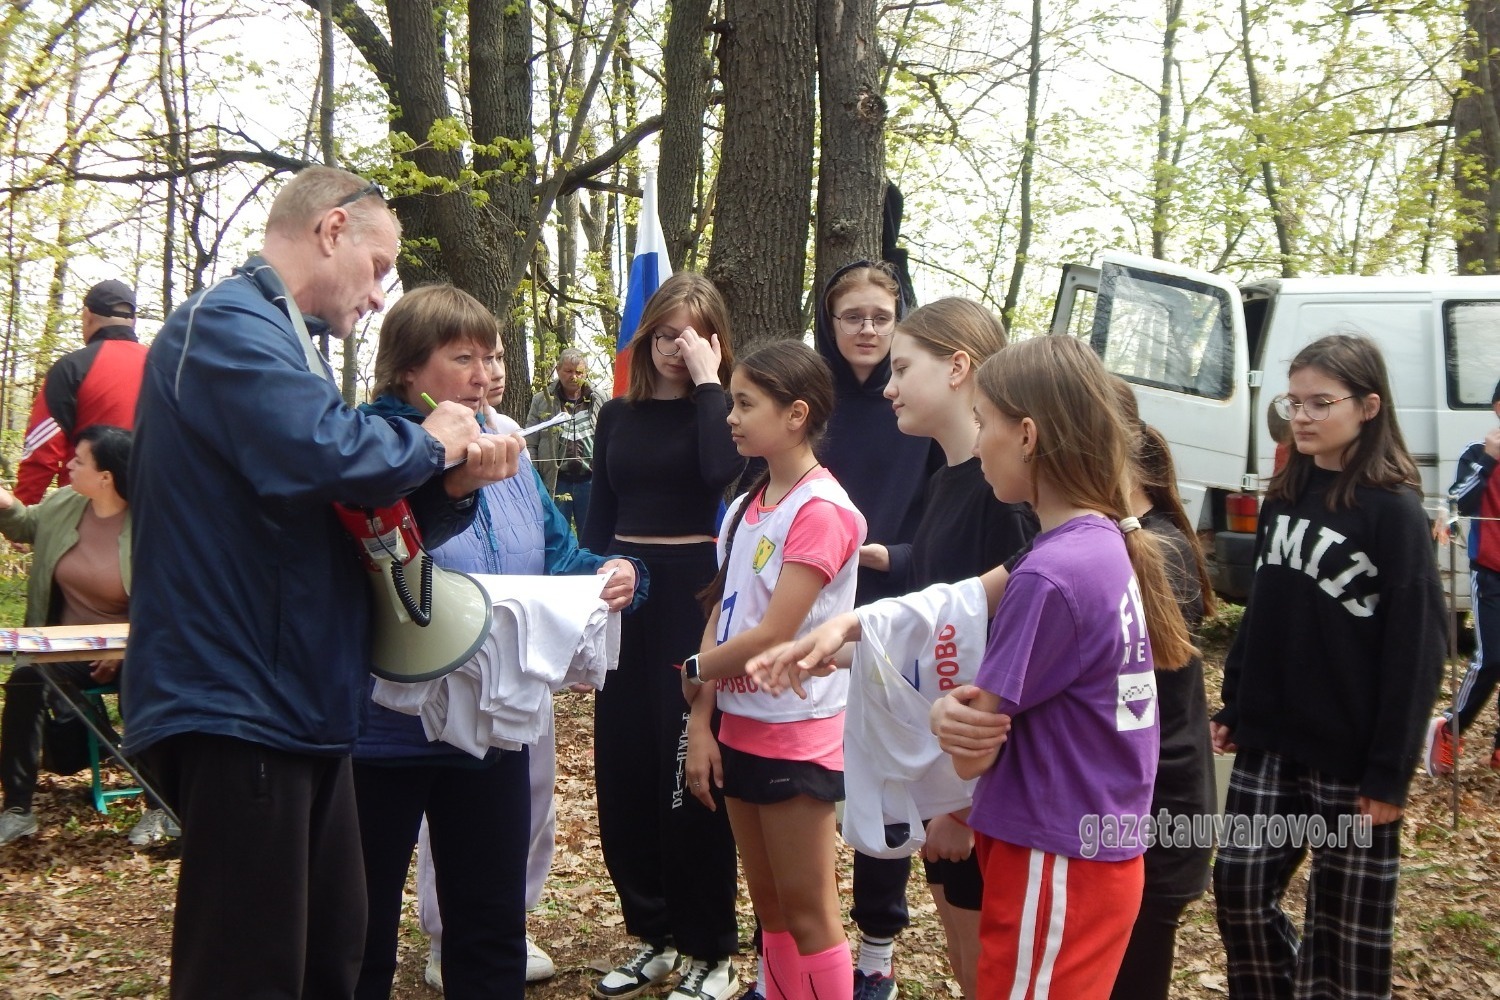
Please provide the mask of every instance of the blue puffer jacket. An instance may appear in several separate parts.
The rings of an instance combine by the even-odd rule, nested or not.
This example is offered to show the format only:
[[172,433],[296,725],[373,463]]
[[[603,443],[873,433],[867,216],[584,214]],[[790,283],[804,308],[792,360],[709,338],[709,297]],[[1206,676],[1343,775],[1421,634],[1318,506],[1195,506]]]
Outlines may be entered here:
[[333,501],[380,508],[408,494],[428,542],[439,544],[469,525],[473,507],[448,500],[442,484],[443,446],[416,425],[360,413],[344,404],[328,372],[313,374],[264,261],[254,258],[233,276],[190,298],[168,318],[149,351],[140,398],[130,471],[134,565],[128,666],[122,671],[127,751],[134,753],[174,734],[197,733],[224,735],[292,752],[340,754],[351,750],[366,699],[369,658],[369,586],[356,547],[333,515]]
[[[583,575],[595,573],[608,558],[579,547],[570,528],[523,449],[521,470],[512,478],[483,487],[474,520],[469,528],[438,546],[427,545],[436,565],[446,569],[478,574]],[[443,743],[428,741],[419,718],[389,710],[371,702],[354,754],[357,759],[390,761],[402,758],[420,758],[428,764],[437,756],[472,762],[474,758]],[[392,419],[421,420],[420,411],[394,396],[383,395],[360,409]],[[631,610],[644,599],[648,588],[645,566],[633,559],[639,581]],[[496,433],[511,433],[518,426],[503,416]]]

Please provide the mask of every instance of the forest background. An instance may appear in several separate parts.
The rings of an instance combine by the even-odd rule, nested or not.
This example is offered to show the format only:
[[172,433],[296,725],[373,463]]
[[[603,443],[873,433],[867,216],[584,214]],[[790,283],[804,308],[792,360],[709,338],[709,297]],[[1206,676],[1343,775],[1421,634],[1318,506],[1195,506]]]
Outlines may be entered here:
[[[90,283],[118,275],[139,288],[143,340],[185,296],[221,277],[255,248],[269,198],[288,174],[311,162],[331,162],[376,179],[390,195],[407,234],[393,287],[446,279],[473,293],[503,318],[511,377],[504,408],[517,415],[563,345],[577,343],[608,367],[646,169],[658,169],[661,216],[674,268],[707,271],[729,298],[739,349],[810,328],[810,290],[847,259],[880,255],[881,196],[887,180],[905,195],[903,237],[920,301],[955,293],[986,301],[1021,335],[1044,328],[1061,263],[1121,248],[1232,275],[1495,271],[1500,122],[1489,54],[1500,31],[1496,4],[1475,2],[1040,0],[400,0],[5,0],[0,12],[0,453],[13,460],[39,378],[59,355],[78,346],[77,310]],[[377,318],[332,352],[351,400],[366,392]]]

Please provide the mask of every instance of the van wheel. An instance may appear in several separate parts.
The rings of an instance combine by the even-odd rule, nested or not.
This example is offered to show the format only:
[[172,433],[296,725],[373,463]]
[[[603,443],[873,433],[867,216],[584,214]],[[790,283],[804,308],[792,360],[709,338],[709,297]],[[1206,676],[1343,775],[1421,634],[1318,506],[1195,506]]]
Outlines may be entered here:
[[1248,597],[1254,570],[1255,534],[1223,531],[1217,531],[1214,536],[1210,572],[1215,591],[1224,598],[1241,604]]

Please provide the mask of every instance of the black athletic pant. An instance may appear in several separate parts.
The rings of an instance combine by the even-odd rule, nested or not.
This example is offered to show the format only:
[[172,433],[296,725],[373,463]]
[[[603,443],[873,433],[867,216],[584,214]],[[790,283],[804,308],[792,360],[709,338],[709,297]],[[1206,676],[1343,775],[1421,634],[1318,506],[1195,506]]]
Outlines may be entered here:
[[442,972],[446,1000],[520,1000],[525,991],[525,877],[530,830],[529,753],[522,751],[498,752],[488,761],[439,759],[431,763],[380,764],[358,760],[353,767],[370,913],[356,1000],[386,1000],[390,995],[396,967],[402,899],[423,813],[427,814],[438,900],[443,923]]
[[1194,897],[1159,897],[1148,894],[1143,899],[1111,996],[1111,1000],[1168,1000],[1173,974],[1176,937],[1183,913]]
[[596,697],[594,745],[600,838],[605,861],[618,894],[628,933],[652,944],[671,942],[682,952],[706,960],[737,952],[735,847],[722,799],[716,812],[706,809],[684,785],[687,710],[676,665],[698,650],[706,621],[695,595],[717,572],[713,543],[642,545],[614,540],[611,553],[640,558],[650,573],[649,599],[622,621],[620,662]]
[[181,861],[172,944],[171,995],[174,1000],[348,998],[354,990],[364,940],[366,900],[350,758],[292,753],[228,737],[194,733],[168,737],[141,754],[167,801],[182,820]]
[[876,938],[893,938],[908,926],[907,888],[911,870],[911,858],[879,859],[855,851],[853,867],[853,901],[851,916],[863,935]]
[[[1467,732],[1487,704],[1500,679],[1500,574],[1475,565],[1471,571],[1471,606],[1475,625],[1476,647],[1473,659],[1463,679],[1456,699],[1458,732]],[[1495,734],[1495,746],[1500,749],[1500,728]]]

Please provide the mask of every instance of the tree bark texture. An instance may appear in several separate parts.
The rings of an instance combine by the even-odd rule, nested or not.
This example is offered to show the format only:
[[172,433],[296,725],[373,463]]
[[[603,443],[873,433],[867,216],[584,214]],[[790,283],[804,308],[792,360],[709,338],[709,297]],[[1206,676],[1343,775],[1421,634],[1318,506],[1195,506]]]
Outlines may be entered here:
[[[438,253],[415,265],[404,260],[398,266],[404,288],[415,287],[440,275],[476,297],[499,318],[507,359],[513,367],[502,409],[512,417],[525,412],[531,375],[521,327],[511,322],[511,296],[526,265],[527,243],[523,236],[530,222],[536,161],[529,151],[531,102],[529,70],[530,42],[529,4],[512,0],[472,0],[468,7],[470,86],[475,141],[485,147],[503,139],[527,143],[526,151],[512,155],[506,150],[475,153],[473,166],[487,199],[461,183],[453,190],[399,199],[394,204],[409,238],[435,238]],[[391,27],[391,63],[400,125],[418,145],[411,158],[426,176],[457,184],[466,167],[462,150],[425,142],[434,124],[452,117],[443,74],[445,43],[433,3],[428,0],[388,0],[387,9]]]
[[1034,226],[1034,207],[1032,195],[1032,184],[1038,137],[1038,117],[1039,97],[1042,79],[1041,43],[1042,23],[1042,0],[1032,0],[1027,83],[1027,113],[1024,143],[1020,165],[1019,200],[1019,220],[1013,269],[1002,309],[1002,319],[1007,329],[1014,328],[1014,316],[1023,282]]
[[1500,274],[1500,62],[1495,47],[1500,44],[1500,5],[1490,0],[1470,0],[1465,10],[1466,36],[1463,57],[1462,85],[1454,107],[1454,129],[1456,137],[1454,164],[1456,189],[1468,204],[1469,228],[1459,234],[1457,251],[1460,274]]
[[683,269],[695,242],[694,210],[702,167],[704,117],[708,105],[709,61],[706,48],[708,20],[712,0],[672,0],[664,49],[665,83],[658,174],[658,210],[673,271]]
[[800,308],[810,219],[814,126],[815,0],[726,0],[727,21],[720,46],[725,105],[717,204],[707,273],[724,295],[735,326],[734,347],[740,354],[763,343],[802,336]]
[[887,108],[881,89],[882,59],[877,36],[877,10],[874,0],[818,0],[817,51],[820,133],[814,288],[819,295],[837,269],[857,259],[879,260],[881,255],[882,194],[884,186],[884,126]]

